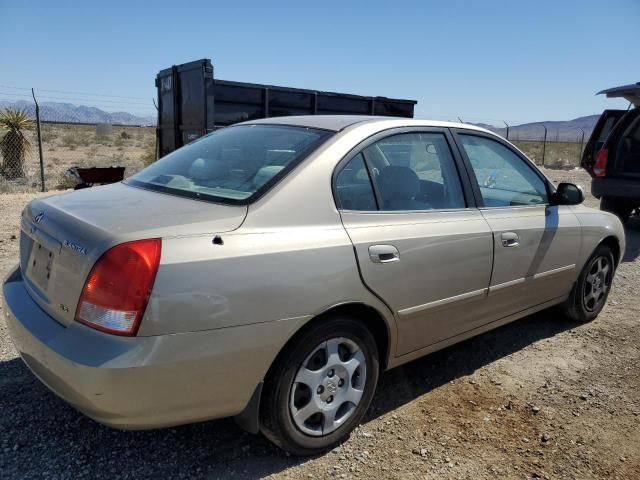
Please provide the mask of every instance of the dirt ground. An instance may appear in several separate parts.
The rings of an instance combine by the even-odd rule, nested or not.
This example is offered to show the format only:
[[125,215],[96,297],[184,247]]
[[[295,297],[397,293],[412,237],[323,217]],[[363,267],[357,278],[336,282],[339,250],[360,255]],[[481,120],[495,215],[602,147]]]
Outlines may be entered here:
[[[149,432],[122,432],[104,427],[77,413],[40,384],[21,362],[11,344],[4,326],[0,321],[0,477],[5,478],[257,478],[457,478],[482,479],[509,478],[601,478],[640,479],[640,306],[638,286],[640,279],[640,218],[633,218],[627,232],[627,251],[617,274],[607,306],[598,319],[588,325],[574,325],[555,310],[544,311],[383,374],[368,417],[344,445],[321,457],[302,459],[286,456],[262,437],[244,433],[229,419]],[[17,262],[19,216],[24,204],[35,195],[0,195],[0,276]],[[589,189],[589,177],[580,170],[546,172],[556,181],[569,179]],[[589,196],[588,205],[597,206],[597,201]]]

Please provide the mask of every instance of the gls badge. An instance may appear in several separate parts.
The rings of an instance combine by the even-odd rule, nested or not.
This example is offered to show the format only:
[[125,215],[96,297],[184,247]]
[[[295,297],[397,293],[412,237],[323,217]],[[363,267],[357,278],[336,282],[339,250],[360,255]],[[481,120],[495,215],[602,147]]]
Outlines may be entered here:
[[73,242],[67,241],[69,240],[63,240],[63,245],[67,248],[75,252],[86,256],[87,252],[86,248]]

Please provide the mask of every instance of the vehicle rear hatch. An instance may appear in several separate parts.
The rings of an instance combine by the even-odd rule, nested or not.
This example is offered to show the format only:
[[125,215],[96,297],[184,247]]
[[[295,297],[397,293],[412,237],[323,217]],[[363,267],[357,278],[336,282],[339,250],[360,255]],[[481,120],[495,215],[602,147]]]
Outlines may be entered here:
[[609,98],[623,98],[631,103],[636,107],[640,107],[640,82],[636,83],[612,88],[601,91],[596,94],[605,94]]
[[86,189],[32,201],[24,210],[21,223],[20,254],[20,266],[29,293],[40,306],[59,322],[66,325],[73,321],[78,300],[88,274],[95,261],[109,248],[117,244],[133,240],[188,235],[199,235],[220,233],[234,230],[242,224],[247,212],[247,206],[230,206],[183,198],[146,190],[120,183]]

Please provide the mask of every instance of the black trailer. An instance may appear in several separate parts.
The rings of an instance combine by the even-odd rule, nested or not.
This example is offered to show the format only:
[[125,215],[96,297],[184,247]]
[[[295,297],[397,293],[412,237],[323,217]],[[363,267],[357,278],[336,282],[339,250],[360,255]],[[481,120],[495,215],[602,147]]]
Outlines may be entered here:
[[260,118],[294,115],[344,114],[375,115],[412,118],[416,101],[381,97],[372,97],[269,85],[247,83],[214,79],[214,70],[210,59],[202,59],[162,70],[157,74],[158,104],[157,149],[159,158],[209,132],[238,122]]

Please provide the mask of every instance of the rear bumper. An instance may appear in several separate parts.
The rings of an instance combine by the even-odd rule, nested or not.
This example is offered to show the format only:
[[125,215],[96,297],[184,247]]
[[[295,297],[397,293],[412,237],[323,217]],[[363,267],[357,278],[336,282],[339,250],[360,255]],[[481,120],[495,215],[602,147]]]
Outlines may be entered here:
[[86,415],[109,426],[126,429],[155,428],[235,415],[244,409],[282,345],[305,319],[301,318],[208,331],[148,337],[119,337],[99,332],[76,322],[67,327],[60,324],[42,310],[31,298],[25,289],[19,269],[15,269],[3,283],[4,317],[16,348],[29,368],[52,391]]
[[609,177],[599,178],[596,177],[592,179],[591,190],[592,194],[597,198],[606,197],[613,197],[640,201],[640,179],[635,180],[626,178],[607,178]]

